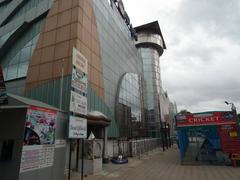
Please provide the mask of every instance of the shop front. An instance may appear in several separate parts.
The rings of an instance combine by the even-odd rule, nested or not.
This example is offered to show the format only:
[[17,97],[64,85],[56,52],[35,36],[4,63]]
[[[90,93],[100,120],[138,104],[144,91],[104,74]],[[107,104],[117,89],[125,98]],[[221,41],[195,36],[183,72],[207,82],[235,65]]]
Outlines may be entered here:
[[232,111],[216,111],[212,112],[195,113],[186,115],[176,115],[176,124],[178,133],[179,147],[181,160],[182,164],[223,164],[228,165],[232,163],[232,154],[236,153],[240,153],[240,136],[238,131],[238,127],[236,119],[236,113]]

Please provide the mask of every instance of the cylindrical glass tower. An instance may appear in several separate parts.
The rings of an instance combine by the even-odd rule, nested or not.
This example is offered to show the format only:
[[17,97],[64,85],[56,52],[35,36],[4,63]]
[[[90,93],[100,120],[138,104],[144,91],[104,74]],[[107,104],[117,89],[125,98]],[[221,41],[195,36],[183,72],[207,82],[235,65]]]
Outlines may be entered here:
[[163,51],[166,47],[157,21],[152,23],[141,26],[135,28],[138,35],[138,41],[136,42],[136,46],[141,54],[143,62],[144,80],[145,81],[144,96],[146,120],[148,129],[148,134],[152,137],[159,137],[160,135],[161,109],[160,104],[161,88],[162,84],[161,81],[160,66],[160,62],[159,57],[162,55]]

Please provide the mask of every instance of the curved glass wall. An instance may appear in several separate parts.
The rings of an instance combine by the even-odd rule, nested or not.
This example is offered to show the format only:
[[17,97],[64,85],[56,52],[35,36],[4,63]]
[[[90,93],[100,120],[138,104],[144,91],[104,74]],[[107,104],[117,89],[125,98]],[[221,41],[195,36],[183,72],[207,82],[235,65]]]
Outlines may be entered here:
[[18,78],[25,77],[27,72],[28,64],[36,45],[42,25],[43,21],[43,19],[30,26],[32,27],[22,35],[20,39],[18,39],[8,52],[6,56],[4,56],[0,63],[3,68],[3,71],[4,77],[6,81]]
[[15,29],[11,31],[4,35],[0,37],[0,48],[7,40],[16,30],[17,29]]
[[8,0],[10,1],[7,1],[3,3],[0,4],[0,15],[6,8],[7,10],[8,6],[12,0]]
[[160,94],[161,81],[160,70],[159,56],[158,52],[154,49],[150,48],[139,48],[139,51],[142,56],[143,62],[144,78],[146,83],[147,99],[146,103],[147,105],[147,109],[154,109],[155,105],[156,106],[154,102],[155,96],[153,95],[157,95]]
[[120,82],[118,99],[117,106],[117,119],[120,126],[120,136],[125,137],[136,137],[145,134],[139,131],[144,130],[143,126],[144,122],[143,103],[142,84],[142,80],[140,76],[134,73],[126,73]]
[[[19,17],[24,16],[24,17],[20,19],[20,21],[24,20],[22,19],[27,20],[24,18],[28,18],[30,13],[32,15],[33,15],[32,11],[39,11],[40,7],[42,10],[43,6],[46,8],[46,5],[52,3],[53,0],[24,0],[17,2],[18,4],[13,3],[9,3],[6,5],[5,6],[4,10],[8,12],[8,11],[12,9],[13,6],[16,6],[16,9],[12,12],[10,17],[7,18],[1,25],[1,27],[4,26],[9,23],[19,19]],[[0,11],[1,9],[2,5],[1,7],[0,5]],[[8,7],[9,4],[9,9]],[[0,13],[1,15],[1,10]],[[42,4],[43,3],[45,4]],[[4,14],[4,11],[3,12]]]
[[16,19],[18,17],[24,14],[25,14],[30,10],[37,6],[41,1],[42,0],[28,0],[19,11],[16,11],[18,12],[9,18],[9,19],[5,24]]

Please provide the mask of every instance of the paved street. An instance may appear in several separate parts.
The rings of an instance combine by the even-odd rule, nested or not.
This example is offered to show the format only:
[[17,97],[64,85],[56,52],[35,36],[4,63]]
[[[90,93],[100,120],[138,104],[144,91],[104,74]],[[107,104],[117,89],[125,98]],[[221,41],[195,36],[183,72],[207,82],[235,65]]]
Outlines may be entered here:
[[[178,151],[176,147],[174,147],[169,150],[165,152],[159,150],[151,153],[147,156],[144,156],[140,158],[130,158],[128,165],[116,165],[110,163],[104,166],[104,170],[99,174],[92,176],[85,177],[84,179],[89,180],[103,180],[107,179],[126,180],[155,180],[159,179],[164,180],[240,180],[240,168],[236,168],[224,166],[206,166],[208,165],[200,166],[184,166],[180,165],[179,160]],[[80,179],[80,177],[71,178],[74,180]]]

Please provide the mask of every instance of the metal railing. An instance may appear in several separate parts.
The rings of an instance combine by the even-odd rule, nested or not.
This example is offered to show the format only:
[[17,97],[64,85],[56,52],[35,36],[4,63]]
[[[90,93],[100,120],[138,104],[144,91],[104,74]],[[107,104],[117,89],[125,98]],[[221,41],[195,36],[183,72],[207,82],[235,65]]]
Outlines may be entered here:
[[162,138],[151,138],[149,139],[132,140],[129,141],[129,154],[127,155],[132,156],[141,156],[143,154],[149,153],[148,152],[153,150],[162,146],[161,139]]

